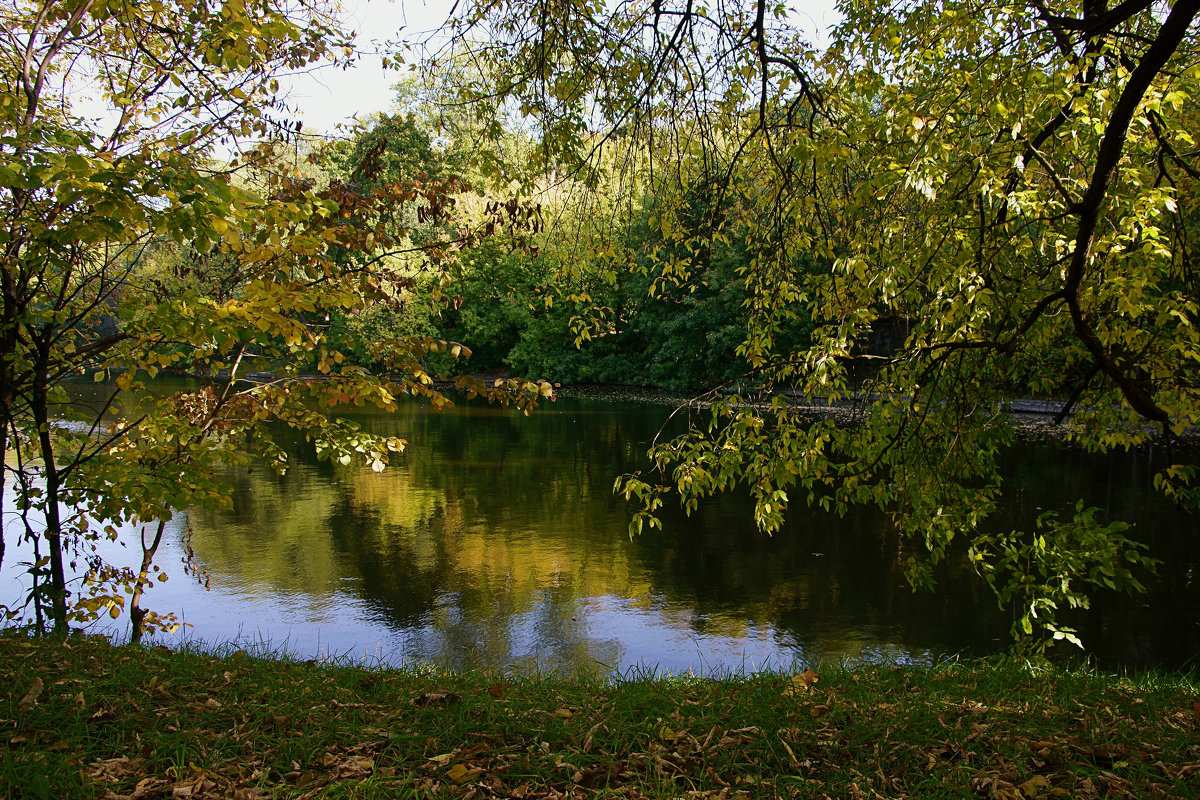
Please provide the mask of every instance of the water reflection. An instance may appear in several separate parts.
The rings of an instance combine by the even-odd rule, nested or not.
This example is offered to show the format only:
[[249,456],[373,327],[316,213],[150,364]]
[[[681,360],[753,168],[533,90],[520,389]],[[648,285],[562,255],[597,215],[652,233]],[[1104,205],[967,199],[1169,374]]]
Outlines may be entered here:
[[[722,497],[691,517],[667,511],[666,530],[628,539],[628,508],[610,492],[614,475],[635,468],[667,412],[664,408],[565,399],[526,418],[496,408],[463,406],[438,414],[413,404],[392,416],[359,416],[364,427],[409,440],[409,449],[384,473],[320,463],[297,441],[292,446],[294,465],[283,477],[260,468],[230,472],[232,508],[226,512],[195,512],[186,519],[197,560],[211,575],[212,593],[177,578],[148,598],[161,610],[182,610],[197,637],[211,641],[257,636],[307,655],[322,651],[399,662],[420,658],[456,667],[621,672],[637,666],[703,672],[785,667],[799,659],[927,660],[946,654],[986,654],[1006,647],[1009,622],[961,558],[945,563],[938,593],[912,594],[902,576],[905,554],[880,514],[862,510],[844,518],[801,511],[772,539],[753,530],[745,497]],[[1200,654],[1200,609],[1193,579],[1198,554],[1193,520],[1169,510],[1147,487],[1153,454],[1103,459],[1068,450],[1028,446],[1011,452],[1006,526],[1026,524],[1045,508],[1070,509],[1080,497],[1139,523],[1138,531],[1167,562],[1144,599],[1097,596],[1095,612],[1078,620],[1082,633],[1103,664],[1182,666]],[[161,561],[169,569],[181,553],[182,524]]]
[[[195,554],[211,573],[233,583],[318,597],[334,592],[353,598],[337,623],[352,629],[365,624],[386,628],[402,656],[465,665],[606,671],[643,663],[669,669],[739,669],[806,659],[870,658],[927,659],[937,654],[994,652],[1007,642],[1008,621],[962,560],[950,560],[941,571],[939,592],[913,595],[903,578],[904,554],[878,513],[857,512],[845,518],[802,512],[772,539],[753,531],[744,498],[723,497],[690,518],[668,511],[666,531],[628,540],[626,507],[611,495],[612,476],[634,467],[666,412],[658,408],[565,400],[526,419],[489,407],[461,407],[438,415],[412,405],[396,416],[359,418],[376,431],[406,437],[411,444],[399,463],[384,473],[319,464],[303,458],[284,478],[253,472],[236,475],[233,511],[193,517]],[[1103,491],[1095,501],[1138,520],[1159,545],[1179,543],[1157,533],[1178,519],[1144,488],[1148,465],[1041,448],[1013,452],[1011,521]],[[1143,602],[1096,599],[1104,612],[1081,620],[1089,641],[1106,661],[1182,663],[1197,651],[1195,601],[1176,614],[1165,614],[1191,586],[1172,569]]]

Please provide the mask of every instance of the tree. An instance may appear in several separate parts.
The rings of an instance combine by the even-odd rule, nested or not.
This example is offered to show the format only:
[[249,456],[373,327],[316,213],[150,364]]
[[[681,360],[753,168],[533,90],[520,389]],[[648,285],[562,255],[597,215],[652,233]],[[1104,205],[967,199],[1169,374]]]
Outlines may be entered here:
[[[931,584],[931,568],[964,539],[975,568],[1013,612],[1015,636],[1075,639],[1055,611],[1084,605],[1097,586],[1136,591],[1144,556],[1135,540],[1085,501],[1065,515],[1046,514],[1022,531],[1000,532],[988,520],[1004,496],[998,456],[1014,434],[1004,401],[1015,389],[1058,398],[1065,435],[1095,452],[1160,443],[1169,459],[1154,481],[1166,496],[1192,509],[1200,504],[1190,432],[1200,420],[1200,305],[1194,263],[1196,183],[1197,2],[969,2],[847,3],[828,49],[819,54],[792,28],[786,8],[755,0],[711,10],[691,3],[557,7],[479,4],[456,21],[485,42],[475,52],[495,81],[475,99],[498,95],[541,131],[544,156],[567,169],[586,169],[600,147],[617,143],[655,164],[648,193],[659,198],[658,227],[686,252],[698,242],[680,222],[687,173],[698,162],[727,179],[712,191],[739,199],[704,235],[711,242],[737,235],[752,258],[742,271],[748,319],[737,351],[759,395],[713,393],[707,422],[651,450],[657,471],[618,479],[617,490],[641,503],[630,530],[652,523],[666,493],[677,493],[688,510],[712,493],[744,485],[756,499],[755,521],[765,531],[775,531],[791,502],[805,502],[840,512],[862,503],[887,509],[908,550],[910,581]],[[831,401],[854,402],[858,422],[848,427],[805,411]],[[788,346],[780,335],[807,312],[815,326],[809,346]],[[869,341],[883,325],[905,332],[898,347],[882,354]],[[678,278],[694,268],[685,258],[671,268]]]
[[[140,607],[165,519],[182,507],[226,503],[224,487],[212,480],[212,464],[263,457],[282,470],[287,456],[270,438],[269,422],[303,431],[320,456],[348,463],[356,457],[381,470],[403,440],[368,435],[335,414],[338,405],[368,403],[390,409],[405,392],[445,404],[421,361],[431,351],[465,352],[461,345],[412,336],[379,343],[383,373],[352,366],[327,336],[324,313],[389,301],[393,251],[410,247],[396,214],[444,221],[459,185],[451,179],[367,186],[303,179],[282,153],[297,127],[283,120],[276,75],[338,58],[349,45],[328,7],[273,2],[96,2],[89,0],[8,1],[0,9],[4,30],[0,42],[0,402],[0,453],[5,457],[0,494],[13,482],[24,532],[38,547],[32,600],[39,623],[45,610],[59,633],[73,620],[118,613],[131,595],[135,638],[149,620]],[[151,526],[140,570],[119,570],[101,562],[88,547],[97,536],[120,536],[119,523]],[[199,388],[162,398],[123,404],[125,394],[168,367],[202,376]],[[116,375],[116,388],[96,409],[71,402],[64,382],[79,374]],[[549,386],[515,381],[504,386],[463,388],[527,408]],[[86,586],[70,604],[64,559],[86,558]],[[454,244],[433,235],[421,247],[427,260],[452,259]],[[250,383],[242,377],[253,365],[272,379]],[[13,528],[5,519],[0,553]]]

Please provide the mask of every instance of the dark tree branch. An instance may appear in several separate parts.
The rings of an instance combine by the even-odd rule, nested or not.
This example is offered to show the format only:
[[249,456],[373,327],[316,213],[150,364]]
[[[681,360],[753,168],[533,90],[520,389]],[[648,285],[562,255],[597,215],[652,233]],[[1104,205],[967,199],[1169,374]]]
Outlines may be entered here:
[[1138,383],[1116,362],[1100,340],[1083,309],[1081,289],[1102,209],[1108,190],[1115,178],[1133,115],[1155,77],[1159,74],[1185,37],[1200,8],[1200,0],[1179,0],[1161,27],[1159,33],[1130,76],[1114,108],[1098,149],[1092,177],[1080,205],[1078,232],[1063,291],[1076,333],[1101,371],[1113,380],[1132,407],[1147,420],[1166,423],[1169,415],[1154,400],[1149,391]]

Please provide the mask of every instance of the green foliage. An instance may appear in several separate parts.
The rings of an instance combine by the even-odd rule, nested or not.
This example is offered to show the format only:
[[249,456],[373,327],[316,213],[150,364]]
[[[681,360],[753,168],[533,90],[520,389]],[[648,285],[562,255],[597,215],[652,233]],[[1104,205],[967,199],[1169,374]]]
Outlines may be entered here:
[[[321,458],[346,463],[358,459],[379,471],[405,443],[398,437],[368,435],[337,414],[338,407],[367,404],[393,410],[401,393],[423,397],[439,408],[450,401],[431,387],[428,354],[467,355],[463,346],[424,335],[419,325],[393,325],[387,338],[373,337],[375,373],[349,361],[328,320],[380,307],[401,309],[415,271],[443,272],[457,247],[449,221],[459,184],[449,177],[382,178],[382,166],[399,172],[431,157],[427,139],[407,120],[382,120],[360,152],[350,152],[354,174],[372,179],[363,185],[300,177],[283,156],[292,127],[275,122],[279,73],[335,59],[345,46],[337,20],[322,4],[294,7],[268,2],[254,4],[142,3],[7,5],[0,12],[7,34],[0,49],[0,449],[4,457],[2,490],[12,484],[23,534],[38,552],[30,598],[37,627],[49,616],[57,632],[103,613],[118,617],[129,595],[135,635],[158,623],[139,608],[141,594],[154,580],[152,560],[161,535],[143,537],[141,570],[115,569],[95,556],[95,541],[168,520],[176,509],[227,503],[227,488],[213,478],[215,466],[261,457],[282,471],[287,458],[270,433],[283,427],[303,434]],[[120,398],[166,369],[200,375],[200,388],[125,409]],[[549,386],[521,381],[491,387],[461,381],[467,393],[529,409]],[[116,377],[113,393],[96,409],[69,402],[62,382],[79,374]],[[84,590],[69,599],[64,560],[66,552],[87,559]],[[107,116],[72,106],[79,79],[96,87]],[[261,143],[229,160],[216,154],[245,136]],[[399,154],[375,146],[405,134]],[[270,373],[269,380],[246,380],[249,372]]]
[[358,126],[349,139],[332,142],[322,154],[322,162],[333,176],[365,189],[376,189],[392,183],[412,184],[421,181],[449,177],[449,170],[440,154],[435,152],[430,136],[422,128],[412,113],[404,116],[379,115]]
[[[1147,1],[1119,4],[852,3],[824,53],[810,48],[785,14],[757,1],[704,11],[683,3],[605,8],[578,2],[550,23],[519,4],[477,4],[462,21],[493,37],[471,51],[484,79],[459,93],[497,114],[509,103],[536,122],[544,167],[572,171],[597,188],[607,173],[631,177],[612,192],[614,209],[644,202],[653,235],[596,252],[638,252],[631,277],[650,276],[650,293],[686,311],[655,327],[726,346],[734,338],[745,394],[714,397],[709,422],[652,449],[656,471],[619,480],[617,490],[641,502],[633,528],[643,528],[669,490],[689,509],[706,496],[742,485],[754,496],[758,526],[771,533],[794,501],[843,511],[857,504],[883,507],[911,546],[910,580],[923,586],[957,541],[973,544],[979,572],[1014,610],[1017,635],[1058,632],[1051,612],[1100,589],[1137,590],[1129,571],[1143,561],[1120,527],[1083,508],[1070,525],[1047,521],[1034,533],[988,534],[987,518],[1005,501],[998,456],[1013,435],[1003,404],[1014,389],[1060,400],[1065,435],[1094,452],[1161,444],[1171,461],[1154,480],[1169,497],[1196,508],[1193,433],[1200,421],[1200,309],[1195,272],[1197,77],[1196,1],[1161,8]],[[727,300],[700,311],[684,303],[727,258],[740,282],[712,281],[743,296],[735,316]],[[607,299],[585,294],[581,340],[630,328]],[[844,427],[802,411],[832,403],[853,404],[857,424]],[[675,351],[650,338],[644,348],[669,364]],[[905,333],[885,351],[873,342],[885,328]]]
[[1143,545],[1122,535],[1130,527],[1122,522],[1103,524],[1098,519],[1100,509],[1085,508],[1080,500],[1071,521],[1061,522],[1054,511],[1042,514],[1033,533],[1015,531],[1005,534],[976,536],[972,542],[971,559],[995,592],[1000,605],[1016,610],[1013,632],[1018,639],[1032,635],[1036,628],[1043,629],[1054,640],[1064,639],[1082,647],[1075,631],[1055,623],[1055,612],[1060,608],[1089,608],[1087,586],[1102,586],[1115,591],[1144,591],[1132,569],[1141,566],[1153,570],[1156,562],[1142,555]]

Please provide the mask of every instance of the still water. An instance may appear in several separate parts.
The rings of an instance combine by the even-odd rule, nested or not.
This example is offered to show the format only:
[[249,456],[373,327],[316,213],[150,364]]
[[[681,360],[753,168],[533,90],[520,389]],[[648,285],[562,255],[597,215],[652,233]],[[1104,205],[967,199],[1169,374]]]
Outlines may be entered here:
[[[641,669],[704,673],[786,668],[797,662],[860,660],[927,661],[956,654],[985,655],[1005,648],[1009,623],[985,588],[959,559],[945,565],[937,592],[913,594],[903,579],[902,554],[882,515],[864,510],[843,518],[798,509],[783,532],[767,538],[754,530],[744,498],[722,497],[690,518],[667,511],[664,530],[628,538],[628,507],[611,493],[614,476],[635,469],[670,409],[666,406],[563,398],[528,417],[484,405],[462,405],[438,414],[412,403],[396,414],[356,416],[363,427],[408,439],[409,447],[384,473],[320,463],[296,442],[293,467],[282,477],[264,469],[231,471],[232,511],[180,515],[158,559],[173,578],[147,595],[151,608],[178,613],[190,626],[182,636],[209,642],[261,643],[305,657],[336,656],[395,664],[424,660],[448,666],[622,674]],[[1194,667],[1200,655],[1200,605],[1195,578],[1200,552],[1196,521],[1167,507],[1148,487],[1154,454],[1097,457],[1049,445],[1026,445],[1010,453],[1010,518],[1028,520],[1044,508],[1070,510],[1079,498],[1137,523],[1136,532],[1164,562],[1144,598],[1097,594],[1091,612],[1074,621],[1101,666]],[[179,562],[188,530],[196,561],[208,575],[209,591],[180,573]],[[10,578],[19,555],[3,564]]]

